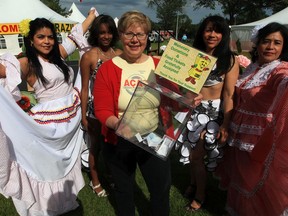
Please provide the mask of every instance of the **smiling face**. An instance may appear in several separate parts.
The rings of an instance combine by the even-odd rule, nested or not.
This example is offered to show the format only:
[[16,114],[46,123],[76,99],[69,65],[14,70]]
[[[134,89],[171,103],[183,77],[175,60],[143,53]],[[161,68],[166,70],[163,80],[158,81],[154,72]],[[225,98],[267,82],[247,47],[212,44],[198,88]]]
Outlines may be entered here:
[[282,52],[284,41],[284,40],[280,32],[279,31],[270,34],[260,41],[260,42],[257,48],[258,56],[258,62],[260,65],[271,62],[279,58]]
[[[120,38],[123,45],[123,55],[125,59],[131,62],[136,63],[140,63],[141,61],[141,57],[146,47],[147,39],[147,35],[143,26],[134,24],[136,25],[132,25],[125,30],[125,31],[120,34]],[[132,37],[132,38],[129,37],[133,36]]]
[[52,31],[50,28],[43,27],[45,28],[42,28],[37,31],[36,32],[31,42],[37,52],[42,58],[47,59],[49,54],[53,48],[55,41]]
[[102,23],[101,25],[100,23],[99,31],[99,35],[98,40],[100,48],[101,47],[109,47],[113,38],[113,34],[112,33],[109,29],[108,24]]
[[206,47],[206,50],[205,50],[207,53],[212,54],[213,50],[218,46],[222,39],[222,33],[216,32],[212,23],[210,22],[209,22],[204,30],[203,35],[203,40]]

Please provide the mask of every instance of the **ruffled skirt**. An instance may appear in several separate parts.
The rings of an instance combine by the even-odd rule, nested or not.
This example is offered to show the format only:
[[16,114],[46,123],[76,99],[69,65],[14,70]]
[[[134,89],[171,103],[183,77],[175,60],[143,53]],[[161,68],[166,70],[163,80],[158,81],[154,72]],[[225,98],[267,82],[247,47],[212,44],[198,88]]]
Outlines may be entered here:
[[288,164],[287,152],[283,152],[283,149],[276,148],[270,152],[266,161],[262,161],[254,160],[249,152],[240,150],[235,147],[228,147],[224,155],[224,160],[222,164],[221,162],[216,170],[216,177],[220,179],[220,185],[222,189],[228,190],[226,208],[230,215],[245,216],[251,215],[280,216],[288,215],[288,190],[287,185],[288,177],[287,162]]
[[0,156],[0,192],[6,197],[12,197],[13,201],[18,212],[21,216],[30,215],[59,215],[74,209],[79,205],[76,201],[78,192],[84,187],[84,181],[81,172],[81,167],[79,156],[82,147],[83,135],[80,128],[81,114],[79,95],[76,91],[62,98],[36,105],[31,111],[30,116],[21,109],[7,93],[1,85],[0,87]]

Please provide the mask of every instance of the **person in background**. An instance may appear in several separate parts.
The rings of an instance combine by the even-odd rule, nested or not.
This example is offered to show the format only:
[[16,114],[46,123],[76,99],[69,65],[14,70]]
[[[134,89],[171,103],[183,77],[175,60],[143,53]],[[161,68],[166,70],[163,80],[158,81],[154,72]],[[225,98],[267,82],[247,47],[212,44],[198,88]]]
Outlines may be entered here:
[[187,40],[188,39],[186,34],[183,34],[182,39],[183,42],[186,42]]
[[150,36],[150,32],[147,37],[147,41],[146,48],[145,47],[146,54],[149,54],[151,49],[151,43]]
[[231,119],[228,142],[229,145],[226,150],[222,161],[216,171],[216,175],[220,178],[220,183],[221,187],[227,189],[227,198],[226,209],[230,215],[255,215],[278,216],[288,214],[288,184],[287,179],[288,169],[287,152],[288,126],[287,122],[288,104],[288,30],[284,25],[277,23],[270,23],[260,29],[257,34],[253,35],[252,63],[246,69],[240,77],[236,85],[234,110]]
[[[217,61],[200,92],[204,96],[200,105],[196,107],[189,123],[194,122],[191,128],[187,125],[186,139],[191,144],[191,149],[189,158],[184,156],[179,160],[184,163],[190,163],[190,184],[183,195],[193,201],[186,206],[187,211],[197,211],[201,208],[205,199],[206,190],[207,170],[213,171],[217,164],[217,157],[219,156],[220,146],[225,143],[228,135],[228,126],[230,121],[230,117],[233,109],[233,100],[234,88],[239,72],[239,65],[234,55],[229,46],[230,34],[230,29],[224,18],[219,16],[209,16],[203,20],[198,29],[193,45],[193,47],[213,56],[217,57]],[[195,122],[201,122],[201,127],[196,126]],[[205,156],[208,158],[206,163],[203,162]]]
[[92,49],[83,54],[80,63],[80,67],[82,82],[81,97],[82,119],[82,123],[90,138],[89,141],[89,166],[91,177],[90,185],[94,193],[95,193],[100,197],[105,197],[108,195],[101,185],[98,176],[97,166],[98,164],[99,154],[103,140],[101,133],[101,124],[95,117],[94,113],[93,98],[92,91],[97,72],[102,63],[120,54],[121,50],[117,49],[113,49],[119,38],[117,28],[112,17],[107,15],[99,15],[93,22],[89,30],[88,42]]
[[[140,80],[146,80],[149,82],[155,82],[157,78],[154,71],[159,61],[159,59],[147,55],[143,53],[145,49],[148,35],[151,30],[151,24],[149,18],[141,12],[135,11],[128,11],[122,15],[118,23],[118,29],[121,42],[123,46],[123,54],[105,62],[100,67],[97,74],[93,92],[95,113],[102,125],[102,132],[105,137],[106,142],[103,148],[103,154],[109,165],[115,184],[115,195],[117,215],[122,216],[131,216],[135,215],[134,189],[135,181],[135,173],[137,165],[142,173],[150,194],[151,210],[151,215],[160,216],[169,216],[169,196],[171,180],[169,159],[165,161],[135,145],[115,134],[119,120],[123,114],[137,85],[131,85],[127,87],[127,83],[136,83]],[[149,104],[144,104],[149,107],[149,112],[145,109],[137,111],[137,117],[148,119],[153,128],[158,118],[156,117],[159,104],[158,99],[151,96],[151,100],[156,102]],[[200,97],[196,97],[194,102],[199,104]],[[170,82],[169,89],[173,88]]]
[[[18,59],[10,53],[3,54],[0,59],[0,99],[2,104],[0,108],[0,132],[1,136],[0,143],[0,152],[5,154],[0,161],[0,192],[6,197],[11,197],[17,211],[21,216],[32,215],[59,215],[72,210],[78,207],[77,194],[84,185],[79,158],[82,140],[82,134],[80,128],[81,114],[79,88],[73,85],[73,79],[74,73],[64,60],[70,54],[74,51],[71,47],[77,48],[73,41],[67,39],[62,45],[58,44],[56,31],[53,23],[44,18],[37,18],[33,20],[23,20],[20,31],[24,37],[24,43],[26,50],[25,55]],[[32,107],[28,101],[20,101],[20,105],[25,108],[26,114],[15,102],[21,98],[17,85],[21,82],[21,78],[34,88],[37,104]],[[82,26],[84,34],[96,16],[96,9],[92,9]]]

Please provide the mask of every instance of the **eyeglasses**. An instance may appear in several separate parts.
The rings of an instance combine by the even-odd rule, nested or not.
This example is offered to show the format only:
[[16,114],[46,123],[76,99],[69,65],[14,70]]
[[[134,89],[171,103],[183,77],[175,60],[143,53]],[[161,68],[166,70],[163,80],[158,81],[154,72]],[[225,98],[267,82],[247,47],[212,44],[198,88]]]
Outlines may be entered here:
[[124,38],[130,40],[135,36],[136,36],[138,40],[141,40],[146,39],[147,34],[143,33],[137,33],[137,34],[130,32],[126,33],[123,33]]

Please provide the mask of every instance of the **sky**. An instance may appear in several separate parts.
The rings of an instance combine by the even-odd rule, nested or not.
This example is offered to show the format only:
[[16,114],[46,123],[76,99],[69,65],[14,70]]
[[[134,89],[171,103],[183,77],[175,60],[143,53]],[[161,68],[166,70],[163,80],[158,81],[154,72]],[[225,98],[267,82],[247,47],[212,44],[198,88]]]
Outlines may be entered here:
[[[117,17],[120,18],[123,13],[130,10],[138,10],[142,12],[146,15],[149,16],[152,21],[157,22],[156,13],[156,9],[148,8],[147,4],[147,0],[82,0],[82,3],[78,0],[59,0],[60,4],[68,10],[71,6],[73,1],[85,17],[92,6],[96,7],[96,8],[100,15],[102,13],[112,16],[113,18]],[[210,14],[217,14],[222,15],[220,8],[213,10],[202,8],[196,11],[193,10],[191,3],[183,8],[183,12],[189,16],[193,24],[197,24],[205,17]]]

